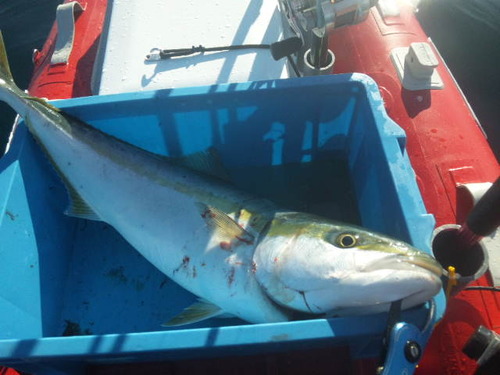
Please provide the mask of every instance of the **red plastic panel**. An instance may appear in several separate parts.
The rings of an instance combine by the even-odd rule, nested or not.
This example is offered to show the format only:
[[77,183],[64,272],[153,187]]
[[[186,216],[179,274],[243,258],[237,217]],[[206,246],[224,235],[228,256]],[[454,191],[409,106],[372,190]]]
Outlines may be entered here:
[[0,366],[0,375],[19,375],[19,373],[13,369],[5,367]]
[[[362,72],[370,75],[379,85],[388,113],[407,133],[407,148],[427,210],[435,216],[438,225],[462,222],[471,205],[457,193],[457,185],[474,182],[493,182],[500,174],[500,168],[473,113],[445,64],[417,21],[412,8],[400,3],[400,16],[383,18],[376,8],[372,10],[367,20],[361,24],[336,30],[330,39],[330,48],[335,54],[336,59],[334,73]],[[465,291],[450,300],[445,318],[436,328],[417,373],[426,374],[471,374],[477,365],[460,352],[469,337],[480,324],[495,330],[500,331],[500,305],[499,296],[490,291]],[[440,62],[437,69],[445,85],[443,90],[409,91],[403,88],[390,58],[391,49],[399,47],[407,47],[414,42],[426,42],[431,44]],[[478,281],[477,285],[492,285],[487,275]]]
[[[54,25],[42,50],[34,53],[34,72],[29,88],[29,92],[37,96],[52,99],[59,99],[91,95],[91,78],[107,7],[107,0],[84,1],[80,0],[80,4],[84,11],[75,16],[75,32],[74,45],[68,64],[51,64],[50,59],[54,50],[57,33],[57,24]],[[65,4],[73,0],[64,0]]]

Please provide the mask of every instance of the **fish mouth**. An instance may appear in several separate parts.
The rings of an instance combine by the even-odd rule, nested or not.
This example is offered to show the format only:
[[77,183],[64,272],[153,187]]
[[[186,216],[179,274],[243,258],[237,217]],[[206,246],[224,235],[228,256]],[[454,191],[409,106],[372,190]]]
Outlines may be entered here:
[[429,255],[425,254],[419,254],[417,255],[413,255],[401,260],[402,261],[429,271],[439,278],[443,275],[443,268],[434,258]]
[[443,271],[442,266],[431,256],[425,253],[399,254],[390,256],[372,262],[365,270],[370,271],[382,269],[409,270],[407,271],[415,270],[415,267],[428,271],[437,278],[441,278]]

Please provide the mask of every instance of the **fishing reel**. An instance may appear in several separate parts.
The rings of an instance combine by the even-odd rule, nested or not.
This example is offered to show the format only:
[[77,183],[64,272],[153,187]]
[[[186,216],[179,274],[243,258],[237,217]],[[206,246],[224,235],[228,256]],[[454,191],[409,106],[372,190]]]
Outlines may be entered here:
[[285,20],[285,30],[288,23],[289,28],[288,33],[300,37],[303,43],[301,50],[297,54],[296,63],[299,71],[304,75],[330,74],[333,68],[334,58],[332,51],[328,49],[328,33],[339,27],[356,24],[366,19],[370,9],[379,0],[279,0],[280,8]]

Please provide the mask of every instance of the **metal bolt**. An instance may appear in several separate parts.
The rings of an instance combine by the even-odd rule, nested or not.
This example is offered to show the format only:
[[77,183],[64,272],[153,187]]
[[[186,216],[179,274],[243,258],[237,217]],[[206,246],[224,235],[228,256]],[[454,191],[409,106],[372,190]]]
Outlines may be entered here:
[[413,341],[407,341],[407,342],[404,349],[405,356],[407,360],[411,363],[415,363],[416,362],[420,359],[422,351],[421,350],[420,346],[417,342]]

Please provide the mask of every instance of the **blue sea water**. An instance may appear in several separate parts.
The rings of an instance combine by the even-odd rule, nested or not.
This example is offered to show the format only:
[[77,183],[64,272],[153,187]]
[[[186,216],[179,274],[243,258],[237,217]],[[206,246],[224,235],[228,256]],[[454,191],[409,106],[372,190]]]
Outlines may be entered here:
[[[480,121],[499,160],[500,160],[500,76],[498,69],[500,58],[500,0],[422,0],[418,17],[425,30],[437,46],[470,103]],[[14,77],[21,88],[27,88],[32,72],[31,56],[34,48],[41,48],[55,19],[55,8],[63,0],[0,0],[0,28],[3,32]],[[0,102],[0,154],[5,144],[15,114],[4,104]]]

